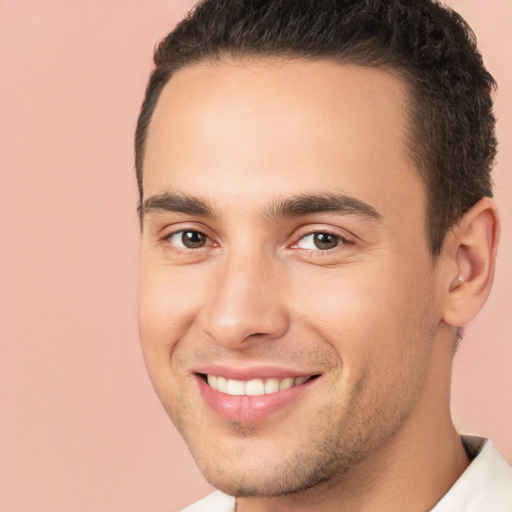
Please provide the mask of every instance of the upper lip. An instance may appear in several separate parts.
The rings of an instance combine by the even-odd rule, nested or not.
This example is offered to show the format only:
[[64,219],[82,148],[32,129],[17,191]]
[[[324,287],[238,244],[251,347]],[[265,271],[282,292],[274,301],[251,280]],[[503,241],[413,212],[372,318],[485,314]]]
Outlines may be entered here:
[[265,365],[263,366],[239,367],[231,365],[221,364],[209,364],[192,369],[194,373],[226,377],[226,379],[239,380],[245,381],[255,379],[275,378],[279,379],[301,377],[310,377],[314,375],[318,375],[322,372],[314,371],[307,371],[282,367]]

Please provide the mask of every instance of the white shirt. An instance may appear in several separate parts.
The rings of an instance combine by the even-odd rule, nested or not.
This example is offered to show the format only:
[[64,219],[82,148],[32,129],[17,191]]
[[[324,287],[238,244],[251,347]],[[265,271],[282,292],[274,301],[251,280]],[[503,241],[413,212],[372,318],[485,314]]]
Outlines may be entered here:
[[[446,495],[436,505],[430,512],[512,512],[512,469],[496,450],[491,441],[475,437],[462,436],[463,442],[470,457],[473,458],[472,462]],[[181,512],[235,512],[235,499],[217,491],[186,508]]]

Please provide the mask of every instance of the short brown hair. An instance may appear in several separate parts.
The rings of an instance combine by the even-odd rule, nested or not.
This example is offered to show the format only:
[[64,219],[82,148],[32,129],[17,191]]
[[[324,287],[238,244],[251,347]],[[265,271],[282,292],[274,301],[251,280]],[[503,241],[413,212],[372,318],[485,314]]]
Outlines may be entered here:
[[135,158],[141,210],[143,197],[143,158],[148,126],[162,89],[176,70],[196,62],[226,58],[267,57],[322,59],[388,69],[405,80],[411,96],[410,113],[412,121],[408,142],[411,152],[424,180],[428,196],[427,229],[432,255],[439,255],[447,230],[482,197],[492,196],[491,172],[497,148],[492,96],[496,83],[484,66],[476,45],[476,39],[469,26],[457,13],[433,0],[204,0],[161,42],[154,56],[155,68],[150,77],[137,125],[135,140]]

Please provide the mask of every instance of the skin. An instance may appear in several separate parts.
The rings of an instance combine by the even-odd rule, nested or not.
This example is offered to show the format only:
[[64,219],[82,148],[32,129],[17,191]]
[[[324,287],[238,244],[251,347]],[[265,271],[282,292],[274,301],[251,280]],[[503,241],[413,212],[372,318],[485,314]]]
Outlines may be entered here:
[[[466,324],[484,303],[491,285],[498,233],[496,209],[489,198],[478,203],[448,235],[441,255],[434,260],[428,250],[425,189],[408,150],[407,90],[401,80],[386,71],[326,62],[268,61],[199,63],[176,72],[163,90],[149,128],[144,165],[144,217],[140,257],[139,310],[140,335],[147,369],[161,401],[189,446],[202,473],[216,487],[238,498],[236,511],[337,510],[430,510],[466,468],[468,461],[449,414],[449,389],[454,326]],[[199,365],[221,363],[236,367],[267,365],[320,375],[297,401],[258,423],[230,422],[218,417],[200,396],[194,371]],[[302,195],[342,194],[368,205],[377,215],[337,211],[290,215],[268,215],[273,204]],[[166,194],[195,197],[212,211],[178,212],[161,206]],[[183,230],[204,233],[204,246],[186,249],[181,242]],[[315,247],[312,233],[331,233],[338,244],[329,249]]]

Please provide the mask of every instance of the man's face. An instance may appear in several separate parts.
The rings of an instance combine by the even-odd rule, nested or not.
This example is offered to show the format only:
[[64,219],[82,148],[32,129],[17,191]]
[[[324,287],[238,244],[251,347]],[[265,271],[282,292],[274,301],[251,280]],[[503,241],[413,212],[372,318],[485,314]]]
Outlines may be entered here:
[[436,269],[427,246],[424,187],[407,149],[406,90],[399,79],[381,70],[299,60],[284,62],[238,62],[194,65],[178,71],[166,86],[160,98],[149,129],[144,166],[145,211],[140,261],[139,320],[144,357],[155,389],[206,477],[217,487],[233,495],[277,495],[303,489],[338,476],[388,449],[396,439],[427,423],[435,389],[433,376],[434,342],[441,321],[436,290]]

